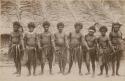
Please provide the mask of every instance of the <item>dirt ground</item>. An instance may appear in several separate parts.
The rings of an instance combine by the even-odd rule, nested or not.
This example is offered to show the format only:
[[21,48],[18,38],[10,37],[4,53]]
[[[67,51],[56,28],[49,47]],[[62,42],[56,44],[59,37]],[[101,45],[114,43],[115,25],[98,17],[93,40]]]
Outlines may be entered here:
[[[36,76],[30,75],[32,76],[27,76],[28,72],[26,67],[24,65],[22,68],[22,72],[21,77],[18,77],[12,73],[16,72],[15,71],[15,69],[13,65],[11,64],[10,66],[9,64],[5,65],[6,64],[2,65],[2,61],[0,64],[1,65],[3,66],[0,66],[0,81],[11,81],[9,80],[14,81],[94,81],[92,80],[101,81],[125,81],[125,61],[124,59],[121,63],[120,72],[121,76],[111,76],[111,67],[109,73],[109,77],[106,77],[105,74],[101,76],[97,76],[97,75],[99,72],[99,66],[97,65],[96,69],[96,73],[95,77],[92,77],[92,75],[85,75],[85,74],[87,71],[84,63],[83,62],[82,71],[83,75],[81,77],[78,73],[78,69],[77,64],[73,66],[71,73],[67,75],[63,75],[58,73],[59,71],[58,65],[57,64],[53,66],[53,75],[50,75],[49,73],[49,69],[48,64],[46,64],[45,69],[45,71],[43,75],[39,75],[40,71],[40,66],[38,65],[37,67]],[[67,73],[68,68],[68,64],[67,63],[66,71]]]

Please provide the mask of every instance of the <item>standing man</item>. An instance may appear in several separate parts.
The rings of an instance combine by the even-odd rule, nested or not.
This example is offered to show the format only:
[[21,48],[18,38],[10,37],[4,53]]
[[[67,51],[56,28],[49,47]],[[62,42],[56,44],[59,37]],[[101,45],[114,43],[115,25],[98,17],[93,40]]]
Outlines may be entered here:
[[[122,38],[122,33],[120,31],[121,24],[119,23],[112,23],[112,30],[109,35],[110,39],[111,42],[114,50],[114,52],[112,56],[112,60],[111,58],[112,62],[112,73],[113,77],[115,74],[119,76],[119,71],[118,73],[119,70],[121,57],[122,55],[122,47],[121,49],[122,42],[121,44]],[[115,63],[116,65],[116,74],[115,71]]]
[[58,57],[59,66],[60,70],[60,73],[64,74],[65,73],[65,69],[67,57],[67,48],[69,48],[66,34],[63,32],[64,27],[64,23],[61,22],[57,24],[57,26],[58,32],[54,34],[55,38],[56,52],[58,53],[56,53]]
[[69,47],[70,55],[69,60],[70,60],[69,64],[69,68],[68,73],[70,73],[73,63],[74,60],[75,62],[78,61],[79,73],[79,75],[82,75],[81,69],[82,65],[82,58],[83,56],[81,52],[81,47],[84,43],[85,44],[87,45],[84,40],[83,36],[80,31],[81,30],[83,26],[82,23],[75,23],[74,28],[75,26],[75,31],[70,33],[69,38]]
[[109,57],[111,52],[110,51],[112,47],[109,39],[106,35],[107,29],[107,27],[106,26],[102,26],[99,31],[100,31],[101,35],[98,39],[98,43],[99,53],[99,57],[100,67],[100,71],[101,71],[99,75],[102,75],[103,74],[103,70],[105,66],[106,73],[106,77],[108,77],[108,69]]
[[44,70],[44,66],[47,58],[49,65],[49,69],[50,69],[49,73],[52,74],[52,66],[53,58],[54,54],[53,53],[55,50],[54,36],[52,34],[49,30],[50,24],[48,21],[47,21],[43,22],[43,24],[44,32],[39,35],[39,46],[38,46],[41,51],[41,74],[43,74]]
[[97,41],[95,35],[94,37],[94,32],[95,34],[96,30],[94,26],[91,26],[89,29],[89,31],[87,35],[85,35],[85,39],[89,48],[89,49],[85,56],[86,56],[85,59],[88,72],[87,74],[86,72],[87,75],[90,74],[90,61],[92,65],[93,75],[94,77],[95,73],[95,63],[97,55],[96,54]]
[[37,42],[37,35],[34,31],[35,26],[34,22],[30,22],[28,25],[28,27],[29,31],[24,35],[24,41],[26,49],[26,52],[28,56],[28,59],[27,64],[26,64],[29,72],[28,76],[32,75],[31,74],[31,68],[33,64],[33,75],[35,75],[36,67],[36,62],[37,56],[36,52]]
[[19,22],[15,21],[14,23],[13,21],[13,31],[10,36],[10,43],[9,48],[10,46],[9,51],[9,52],[12,56],[13,57],[16,69],[16,70],[15,74],[19,74],[16,76],[20,76],[21,74],[21,59],[23,55],[23,36],[21,32],[20,33],[19,29],[21,26]]

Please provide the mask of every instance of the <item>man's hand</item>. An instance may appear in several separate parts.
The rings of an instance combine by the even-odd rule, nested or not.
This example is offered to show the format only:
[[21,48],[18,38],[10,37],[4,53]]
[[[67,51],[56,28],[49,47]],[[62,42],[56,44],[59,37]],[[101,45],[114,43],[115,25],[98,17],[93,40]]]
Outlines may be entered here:
[[43,49],[41,48],[43,47],[38,47],[39,50]]
[[52,63],[54,67],[56,62],[55,58],[56,52],[54,52],[53,57],[53,62]]

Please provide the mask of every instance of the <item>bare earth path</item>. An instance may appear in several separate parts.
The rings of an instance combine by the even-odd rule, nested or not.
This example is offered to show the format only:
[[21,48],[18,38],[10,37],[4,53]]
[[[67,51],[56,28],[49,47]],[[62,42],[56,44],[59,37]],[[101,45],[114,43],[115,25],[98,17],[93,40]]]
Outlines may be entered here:
[[[92,80],[101,81],[125,81],[125,61],[124,59],[121,63],[121,65],[120,72],[121,76],[111,76],[111,67],[109,73],[110,77],[106,78],[105,76],[105,72],[104,75],[101,76],[97,76],[97,75],[99,72],[99,68],[97,65],[96,69],[96,73],[95,77],[93,77],[90,75],[85,75],[86,71],[87,71],[84,62],[83,64],[82,71],[83,75],[81,76],[80,77],[78,73],[78,69],[77,65],[74,65],[72,69],[72,72],[70,74],[66,75],[58,74],[59,69],[57,63],[54,67],[53,65],[53,75],[49,75],[48,65],[46,63],[44,75],[39,75],[40,71],[40,66],[37,66],[36,76],[31,75],[31,76],[28,77],[27,75],[28,71],[27,71],[26,67],[22,67],[22,73],[21,77],[18,77],[12,73],[15,72],[15,69],[13,65],[7,66],[3,66],[5,67],[0,66],[0,81],[11,81],[9,80],[14,81],[94,81]],[[68,65],[67,63],[66,72],[68,69]],[[0,64],[2,64],[1,62]]]

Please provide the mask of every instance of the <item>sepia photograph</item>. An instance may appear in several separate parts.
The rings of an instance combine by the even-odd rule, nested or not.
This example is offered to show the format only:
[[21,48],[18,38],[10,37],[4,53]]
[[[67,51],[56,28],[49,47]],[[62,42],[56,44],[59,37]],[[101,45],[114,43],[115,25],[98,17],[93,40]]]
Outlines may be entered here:
[[125,0],[0,0],[0,60],[0,81],[125,81]]

